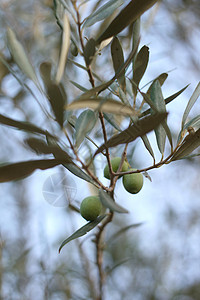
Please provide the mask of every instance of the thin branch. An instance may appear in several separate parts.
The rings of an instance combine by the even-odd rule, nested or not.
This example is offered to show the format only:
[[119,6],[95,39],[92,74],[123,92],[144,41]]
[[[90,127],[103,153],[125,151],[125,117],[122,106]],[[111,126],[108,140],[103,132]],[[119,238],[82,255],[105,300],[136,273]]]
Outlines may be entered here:
[[96,235],[96,242],[95,240],[97,252],[96,253],[96,262],[98,267],[99,275],[99,296],[98,300],[102,300],[103,298],[103,289],[106,275],[103,269],[103,252],[104,248],[103,237],[104,230],[107,225],[112,221],[113,217],[113,212],[110,212],[110,213],[103,223],[99,226],[99,231]]

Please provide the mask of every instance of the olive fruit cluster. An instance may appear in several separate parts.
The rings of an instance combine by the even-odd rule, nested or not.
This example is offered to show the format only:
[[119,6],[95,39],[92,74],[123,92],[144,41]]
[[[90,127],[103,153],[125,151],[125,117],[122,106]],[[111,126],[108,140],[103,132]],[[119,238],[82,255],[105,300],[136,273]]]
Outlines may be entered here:
[[80,209],[81,216],[87,220],[88,221],[92,221],[96,219],[100,214],[102,210],[102,205],[100,200],[98,196],[89,196],[84,199],[81,204]]
[[[80,212],[82,217],[88,221],[94,221],[102,212],[103,207],[100,200],[98,196],[90,196],[83,199],[83,200],[80,206]],[[123,183],[124,187],[129,193],[134,194],[138,193],[142,188],[143,184],[143,175],[140,173],[131,173],[133,174],[129,174],[123,175]],[[112,168],[115,173],[118,169],[121,161],[121,157],[116,157],[111,160],[111,162]],[[130,168],[129,169],[129,164],[125,161],[122,166],[121,172],[132,171],[136,171],[136,169]],[[111,179],[110,178],[109,168],[107,164],[104,170],[104,175],[107,179]]]
[[[143,175],[140,173],[133,173],[131,174],[127,174],[123,176],[123,183],[125,190],[132,194],[136,194],[142,189],[143,185]],[[117,172],[118,169],[121,161],[121,159],[120,157],[116,157],[111,160],[111,162],[112,168],[114,172]],[[127,162],[125,160],[122,166],[121,172],[132,171],[136,171],[136,169],[130,168],[129,170],[129,166]],[[110,177],[109,168],[107,164],[106,167],[104,169],[104,176],[105,178],[110,179]]]

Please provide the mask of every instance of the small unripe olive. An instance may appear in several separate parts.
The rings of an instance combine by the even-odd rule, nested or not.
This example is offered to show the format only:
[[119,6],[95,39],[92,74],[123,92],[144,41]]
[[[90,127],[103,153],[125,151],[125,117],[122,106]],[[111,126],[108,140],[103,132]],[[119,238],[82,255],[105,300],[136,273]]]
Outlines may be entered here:
[[78,54],[78,49],[76,45],[74,45],[76,44],[72,42],[70,46],[71,53],[73,56],[77,56]]
[[[140,173],[135,173],[131,174],[127,174],[123,176],[123,183],[124,187],[128,192],[132,194],[136,194],[142,189],[143,185],[143,175]],[[136,171],[136,169],[131,169],[128,171]]]
[[[117,172],[118,169],[121,161],[121,157],[116,157],[112,159],[111,160],[112,170],[115,172]],[[104,169],[104,177],[108,179],[110,179],[110,177],[109,168],[107,164],[106,167]],[[122,166],[121,172],[126,172],[128,169],[128,164],[125,160]]]
[[102,209],[102,205],[100,199],[96,196],[89,196],[84,199],[81,204],[80,209],[81,216],[87,220],[88,221],[92,221],[96,219],[100,214]]

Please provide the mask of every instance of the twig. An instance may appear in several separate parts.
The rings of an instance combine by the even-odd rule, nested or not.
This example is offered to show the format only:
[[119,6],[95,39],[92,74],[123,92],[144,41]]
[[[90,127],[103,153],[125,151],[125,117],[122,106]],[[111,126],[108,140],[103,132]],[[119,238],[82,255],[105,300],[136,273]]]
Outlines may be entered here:
[[103,239],[103,235],[105,227],[111,222],[114,214],[112,213],[114,212],[110,212],[110,213],[100,227],[99,225],[99,231],[96,235],[96,250],[97,248],[96,257],[96,261],[99,273],[99,296],[97,300],[102,300],[103,298],[103,290],[105,279],[105,273],[103,269],[103,252],[104,248]]

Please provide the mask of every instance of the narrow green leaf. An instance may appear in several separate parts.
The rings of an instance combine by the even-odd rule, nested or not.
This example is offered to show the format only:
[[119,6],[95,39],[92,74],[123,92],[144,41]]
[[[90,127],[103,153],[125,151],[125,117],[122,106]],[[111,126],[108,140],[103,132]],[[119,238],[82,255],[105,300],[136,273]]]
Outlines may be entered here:
[[187,85],[183,88],[177,92],[170,96],[165,99],[165,103],[167,104],[171,102],[172,101],[177,97],[183,92],[185,91],[185,90],[189,85],[190,84]]
[[119,205],[115,202],[114,201],[109,195],[109,194],[102,189],[100,189],[99,192],[99,196],[101,203],[102,201],[103,206],[107,207],[108,208],[112,211],[114,211],[120,213],[128,213],[128,210],[127,210]]
[[118,124],[116,123],[112,115],[109,115],[105,113],[103,113],[104,117],[107,122],[111,124],[111,126],[113,126],[117,131],[121,132],[122,131]]
[[[177,92],[170,96],[166,98],[165,97],[165,101],[166,105],[172,101],[180,95],[188,86],[188,85],[186,86]],[[147,109],[147,110],[141,113],[139,117],[143,117],[151,113],[151,109]],[[148,96],[150,91],[149,89],[146,94]],[[159,79],[160,78],[157,78],[159,81],[161,85],[162,85]],[[145,97],[145,99],[148,99],[148,97]],[[143,96],[145,95],[144,93]],[[149,104],[147,101],[146,102]]]
[[[128,101],[127,94],[121,89],[122,88],[117,86],[116,90],[115,88],[114,90],[115,94],[116,92],[118,97],[119,97],[123,104],[128,105],[128,106],[131,105],[129,99]],[[130,96],[131,96],[132,99],[132,91]]]
[[[99,186],[93,180],[89,175],[82,171],[83,170],[76,165],[76,164],[67,162],[69,163],[63,163],[62,165],[67,169],[73,174],[78,177],[94,185],[99,188]],[[58,144],[57,143],[55,139],[50,137],[47,137],[47,141],[48,145],[53,146],[54,146],[61,149],[62,150]],[[57,153],[55,152],[53,153],[55,158],[57,157]]]
[[42,134],[48,136],[52,136],[49,132],[42,129],[36,126],[35,125],[28,122],[22,121],[17,121],[13,119],[6,117],[0,114],[0,123],[5,125],[13,127],[17,129],[23,130],[28,132]]
[[25,140],[26,144],[35,152],[38,154],[52,154],[54,155],[56,159],[63,159],[67,161],[68,159],[68,163],[72,163],[72,160],[70,156],[57,145],[56,144],[52,145],[50,145],[46,144],[43,140],[35,138],[29,138]]
[[132,68],[134,71],[135,63],[135,59],[138,49],[140,38],[140,18],[138,18],[133,24],[132,35],[133,39],[132,37],[132,48],[135,52],[136,49],[136,52],[132,60]]
[[45,88],[49,86],[51,83],[52,82],[51,75],[52,66],[50,62],[42,62],[40,65],[40,74],[42,79],[45,86]]
[[155,4],[158,0],[132,0],[118,15],[111,23],[108,27],[100,36],[95,43],[99,44],[104,40],[116,35],[129,25],[132,23],[137,19],[147,10]]
[[50,103],[55,116],[58,123],[61,127],[63,126],[64,112],[64,104],[66,104],[67,98],[65,91],[62,86],[61,84],[54,83],[51,78],[51,63],[45,62],[43,62],[40,66],[40,74],[44,83],[47,96],[48,99]]
[[76,122],[75,127],[76,132],[75,135],[76,143],[76,147],[79,147],[82,142],[87,134],[93,129],[96,123],[96,114],[91,110],[87,109],[81,113]]
[[71,80],[70,81],[71,83],[80,90],[84,92],[87,92],[87,89],[81,85],[76,82],[75,82]]
[[70,42],[70,26],[68,18],[65,12],[63,15],[63,27],[62,42],[60,54],[58,67],[55,81],[56,81],[57,84],[59,84],[62,78],[64,72],[67,56],[69,50]]
[[[150,112],[152,112],[157,113],[158,111],[156,106],[152,100],[150,99],[149,95],[145,94],[146,93],[141,92],[141,94],[144,98],[144,100],[148,103],[151,108],[149,111]],[[173,145],[172,136],[169,128],[165,120],[162,123],[162,125],[166,133],[172,149],[173,149]]]
[[144,144],[146,148],[154,160],[155,162],[155,158],[154,153],[148,138],[146,135],[144,135],[141,137]]
[[66,102],[66,95],[63,95],[63,91],[62,91],[60,86],[53,82],[47,86],[47,93],[48,99],[50,103],[55,116],[57,121],[61,128],[62,126],[63,128],[64,114],[64,106]]
[[96,87],[91,89],[79,97],[79,100],[89,98],[95,95],[99,94],[103,91],[107,89],[116,79],[122,76],[124,70],[128,67],[132,60],[134,55],[135,55],[136,49],[135,49],[131,51],[128,57],[125,61],[124,63],[119,70],[112,79]]
[[[114,37],[111,46],[111,52],[113,64],[115,72],[116,75],[117,73],[123,65],[124,63],[124,57],[123,50],[119,41],[117,37]],[[125,75],[125,70],[123,70],[122,75],[122,76],[118,78],[118,82],[123,91],[125,91],[126,86]]]
[[164,121],[164,120],[167,116],[167,113],[158,113],[144,118],[138,121],[131,125],[125,130],[115,135],[109,140],[105,143],[99,147],[95,154],[96,155],[104,150],[104,149],[117,146],[118,145],[126,143],[129,143],[135,140],[137,137],[142,136],[156,128],[160,123]]
[[56,166],[66,162],[69,159],[64,160],[50,159],[48,160],[34,160],[26,161],[15,163],[11,163],[6,165],[0,166],[0,182],[6,182],[21,179],[30,175],[37,169],[45,170]]
[[95,40],[92,38],[88,40],[84,48],[83,54],[85,59],[86,64],[88,67],[91,63],[94,57],[96,51],[95,48]]
[[68,61],[76,66],[81,69],[87,72],[87,67],[86,69],[85,65],[82,65],[73,60],[72,61],[69,57],[68,60]]
[[112,15],[115,10],[125,2],[122,0],[110,0],[96,11],[93,13],[88,17],[86,19],[84,23],[83,27],[88,27],[96,23],[105,19],[111,15]]
[[196,127],[198,130],[200,127],[200,115],[199,115],[195,117],[186,123],[179,133],[179,135],[177,141],[179,142],[181,138],[183,132],[190,127]]
[[190,111],[197,100],[200,94],[200,81],[197,86],[190,99],[189,100],[183,115],[182,122],[182,130],[183,128],[185,123]]
[[69,237],[65,240],[63,241],[59,249],[59,253],[65,245],[71,241],[80,237],[86,234],[99,224],[106,216],[107,215],[103,215],[101,216],[100,216],[95,220],[88,223],[79,229],[75,232]]
[[141,80],[146,70],[148,64],[149,58],[149,49],[147,46],[143,46],[140,50],[136,57],[133,72],[133,92],[135,96],[137,93],[137,87],[138,87]]
[[7,38],[8,46],[10,50],[12,56],[14,60],[24,74],[29,78],[38,86],[39,86],[38,80],[35,72],[28,58],[23,46],[22,45],[18,40],[14,32],[11,28],[8,28],[7,31]]
[[63,164],[64,167],[68,169],[71,173],[80,178],[94,185],[98,188],[99,188],[99,187],[90,176],[81,170],[77,165],[73,164]]
[[199,115],[195,117],[189,121],[185,124],[183,130],[187,129],[189,127],[197,127],[199,130],[200,124],[200,115]]
[[195,132],[193,132],[188,135],[183,141],[181,145],[172,157],[170,161],[173,161],[181,159],[187,156],[197,148],[200,146],[200,129],[199,129]]
[[148,94],[146,95],[150,94],[150,91],[152,86],[155,82],[157,79],[159,82],[161,87],[163,85],[168,76],[168,74],[167,73],[163,73],[161,74],[152,81],[152,83],[149,88],[146,94]]
[[76,100],[71,103],[64,108],[67,110],[75,110],[85,108],[90,108],[96,110],[105,112],[110,113],[124,115],[134,115],[135,113],[131,106],[125,105],[124,104],[112,99],[102,98],[104,97],[97,97],[99,98],[86,99]]
[[114,81],[116,79],[112,79],[100,85],[89,90],[80,96],[78,100],[91,98],[92,97],[95,95],[96,95],[108,88]]
[[[150,95],[151,99],[154,103],[157,109],[157,111],[162,112],[166,112],[166,108],[164,98],[162,94],[161,86],[158,80],[156,80],[153,84],[150,91]],[[164,153],[166,138],[166,132],[162,125],[160,124],[156,129],[155,127],[155,131],[158,147],[162,155]]]

